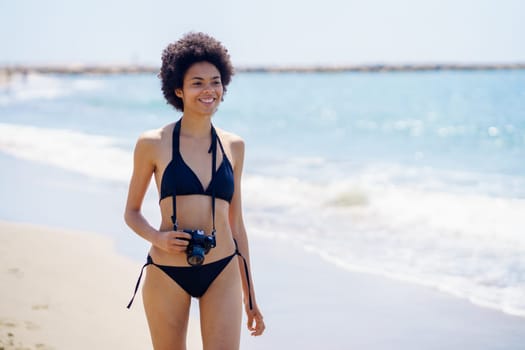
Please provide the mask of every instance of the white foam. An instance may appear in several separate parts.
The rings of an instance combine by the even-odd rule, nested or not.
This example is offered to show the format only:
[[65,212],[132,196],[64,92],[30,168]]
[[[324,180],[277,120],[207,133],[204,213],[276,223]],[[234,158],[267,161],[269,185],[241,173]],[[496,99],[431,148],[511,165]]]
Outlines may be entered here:
[[26,102],[30,100],[45,99],[47,100],[69,95],[81,91],[90,91],[100,89],[103,85],[102,80],[89,79],[81,78],[69,80],[57,78],[47,75],[35,74],[31,74],[14,76],[0,96],[0,105],[6,106],[12,103]]
[[118,147],[120,140],[105,136],[88,134],[70,130],[43,128],[29,126],[0,123],[0,150],[19,158],[51,165],[92,177],[105,180],[128,181],[131,173],[132,157],[131,152]]
[[[314,252],[333,264],[346,269],[383,275],[396,279],[433,287],[483,306],[493,308],[516,315],[525,316],[525,217],[525,199],[485,194],[470,189],[461,191],[453,183],[451,191],[446,191],[444,183],[435,182],[443,173],[434,174],[428,169],[409,169],[409,178],[424,174],[427,181],[399,181],[398,171],[390,172],[369,172],[369,168],[348,178],[320,183],[307,181],[292,177],[283,178],[246,175],[243,183],[247,222],[256,228],[255,234],[301,243],[306,249]],[[450,178],[460,177],[467,187],[479,180],[475,174],[446,174]]]

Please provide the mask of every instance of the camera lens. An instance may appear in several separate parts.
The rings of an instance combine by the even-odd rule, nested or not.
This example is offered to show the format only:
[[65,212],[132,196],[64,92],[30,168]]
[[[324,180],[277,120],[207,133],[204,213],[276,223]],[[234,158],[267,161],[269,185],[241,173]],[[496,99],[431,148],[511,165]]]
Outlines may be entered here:
[[195,266],[200,265],[203,263],[204,257],[199,255],[190,255],[192,256],[188,256],[187,260],[190,265]]
[[187,260],[190,265],[193,266],[201,265],[202,264],[204,260],[205,252],[203,247],[195,244],[191,246],[191,250],[188,253]]

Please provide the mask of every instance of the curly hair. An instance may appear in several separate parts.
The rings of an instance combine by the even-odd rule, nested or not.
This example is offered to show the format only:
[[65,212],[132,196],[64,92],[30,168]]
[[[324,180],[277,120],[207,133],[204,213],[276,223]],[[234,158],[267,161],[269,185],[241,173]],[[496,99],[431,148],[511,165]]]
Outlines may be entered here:
[[226,93],[226,88],[229,83],[234,72],[227,49],[218,41],[212,37],[204,33],[198,32],[189,32],[177,41],[168,45],[164,50],[162,54],[162,65],[158,76],[161,80],[161,88],[166,101],[179,111],[184,111],[183,100],[175,95],[175,90],[183,87],[183,83],[184,77],[187,71],[194,63],[203,62],[208,62],[214,65],[220,73],[224,93]]

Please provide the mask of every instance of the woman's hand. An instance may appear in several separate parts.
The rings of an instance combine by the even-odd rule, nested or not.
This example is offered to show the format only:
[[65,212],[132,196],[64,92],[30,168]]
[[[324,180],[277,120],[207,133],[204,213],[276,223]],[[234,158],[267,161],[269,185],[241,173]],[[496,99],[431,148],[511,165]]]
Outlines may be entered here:
[[258,305],[253,305],[252,309],[249,308],[249,305],[245,305],[245,308],[248,320],[247,323],[248,328],[251,332],[251,336],[258,336],[262,335],[266,327],[263,320],[263,316],[257,306]]
[[185,232],[179,231],[160,231],[153,243],[156,246],[165,251],[169,253],[180,253],[185,252],[189,243],[188,241],[191,239],[191,235]]

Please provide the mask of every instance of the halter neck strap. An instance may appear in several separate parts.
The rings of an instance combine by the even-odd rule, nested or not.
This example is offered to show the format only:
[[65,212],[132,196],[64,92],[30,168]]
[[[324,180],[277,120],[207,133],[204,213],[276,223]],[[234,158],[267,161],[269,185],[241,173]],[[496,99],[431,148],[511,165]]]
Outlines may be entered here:
[[[215,235],[216,230],[215,225],[215,180],[217,157],[217,143],[219,143],[222,152],[224,153],[223,147],[218,137],[215,129],[213,125],[211,127],[211,143],[207,153],[212,153],[211,181],[212,199],[212,230],[211,234]],[[172,157],[174,157],[176,153],[174,152],[180,152],[180,133],[182,117],[175,125],[173,130],[172,141]],[[174,231],[178,231],[178,224],[176,206],[176,191],[174,186],[172,197],[172,202],[173,212],[171,217]]]

